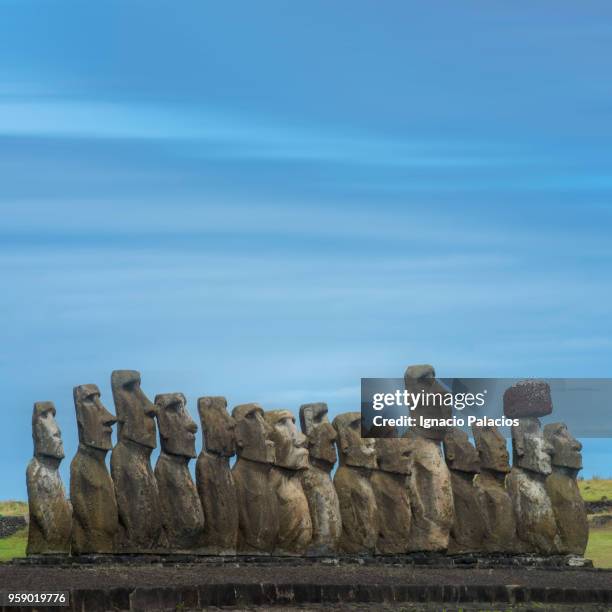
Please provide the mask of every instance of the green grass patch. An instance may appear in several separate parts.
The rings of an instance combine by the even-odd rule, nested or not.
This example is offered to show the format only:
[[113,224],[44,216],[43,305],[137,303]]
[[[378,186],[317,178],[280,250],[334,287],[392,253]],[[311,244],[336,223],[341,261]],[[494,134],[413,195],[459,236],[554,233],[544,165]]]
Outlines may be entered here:
[[27,527],[6,538],[0,538],[0,562],[8,561],[16,557],[24,557],[27,543]]
[[595,566],[599,568],[612,568],[612,528],[603,528],[599,529],[590,529],[587,548],[585,553],[585,557],[592,560]]
[[590,480],[579,480],[578,483],[581,494],[585,501],[600,501],[604,499],[612,500],[612,479],[592,479]]
[[0,501],[0,515],[9,516],[15,516],[24,515],[24,516],[28,514],[28,506],[27,502],[18,501],[12,500],[6,501]]

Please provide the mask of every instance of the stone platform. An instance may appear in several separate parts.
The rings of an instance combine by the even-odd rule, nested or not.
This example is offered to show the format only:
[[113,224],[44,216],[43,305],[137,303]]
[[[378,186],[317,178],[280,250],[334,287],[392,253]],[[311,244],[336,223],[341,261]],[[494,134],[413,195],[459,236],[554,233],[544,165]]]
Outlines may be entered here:
[[[500,557],[497,565],[459,564],[442,563],[443,557],[429,558],[427,563],[395,557],[366,559],[346,558],[317,560],[300,558],[285,559],[269,558],[200,559],[196,562],[187,557],[123,557],[118,563],[107,557],[83,558],[80,563],[68,557],[21,560],[0,566],[0,591],[69,591],[71,596],[67,610],[85,612],[116,610],[145,611],[159,610],[246,609],[306,609],[310,607],[355,610],[448,610],[463,609],[612,610],[612,571],[556,565],[524,566],[503,564]],[[33,609],[5,607],[2,612]]]

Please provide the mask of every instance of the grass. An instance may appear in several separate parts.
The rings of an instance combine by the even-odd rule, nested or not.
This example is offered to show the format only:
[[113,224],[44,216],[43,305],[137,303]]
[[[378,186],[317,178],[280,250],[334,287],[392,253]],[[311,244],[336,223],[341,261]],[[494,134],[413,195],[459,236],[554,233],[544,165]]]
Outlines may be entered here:
[[597,529],[590,529],[588,545],[585,553],[585,557],[592,560],[595,567],[602,568],[612,568],[612,527]]
[[0,538],[0,562],[8,561],[16,557],[24,557],[27,543],[27,527],[6,538]]
[[582,496],[585,501],[600,501],[604,499],[612,500],[612,479],[598,479],[584,480],[579,480],[578,483]]
[[[27,527],[20,530],[11,536],[4,538],[0,538],[0,562],[7,561],[13,558],[25,556],[25,552],[27,543]],[[27,502],[11,500],[0,501],[0,515],[7,516],[12,516],[27,515],[28,511],[28,506]]]
[[28,506],[27,502],[11,500],[0,502],[0,515],[8,516],[12,516],[27,515],[28,511]]

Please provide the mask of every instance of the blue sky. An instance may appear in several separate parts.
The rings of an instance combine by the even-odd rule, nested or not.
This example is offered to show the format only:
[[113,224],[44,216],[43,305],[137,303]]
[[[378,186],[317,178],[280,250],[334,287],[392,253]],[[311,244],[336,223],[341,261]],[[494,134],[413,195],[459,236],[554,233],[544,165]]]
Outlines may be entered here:
[[[111,409],[110,371],[119,368],[140,369],[146,393],[184,391],[194,415],[197,396],[223,393],[232,405],[249,400],[294,410],[305,401],[328,401],[332,413],[358,409],[360,377],[397,377],[409,363],[432,362],[442,376],[608,377],[612,361],[611,282],[612,108],[612,7],[608,1],[474,2],[345,1],[327,2],[35,2],[20,0],[0,3],[0,379],[6,440],[0,447],[3,497],[25,498],[24,468],[31,455],[30,416],[33,401],[55,400],[67,450],[64,475],[76,447],[72,386],[96,382]],[[585,440],[585,474],[611,474],[609,440]]]

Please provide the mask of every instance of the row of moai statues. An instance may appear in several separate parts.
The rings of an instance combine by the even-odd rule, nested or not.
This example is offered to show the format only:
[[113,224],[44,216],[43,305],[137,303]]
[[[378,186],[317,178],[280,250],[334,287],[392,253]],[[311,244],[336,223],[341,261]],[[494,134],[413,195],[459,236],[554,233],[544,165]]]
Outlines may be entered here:
[[[188,413],[183,393],[157,395],[153,404],[140,388],[140,374],[135,371],[114,371],[110,377],[117,418],[104,407],[96,385],[82,385],[73,389],[80,443],[70,469],[70,502],[67,498],[58,471],[64,452],[52,402],[35,403],[32,423],[35,455],[27,469],[30,522],[28,554],[67,553],[77,554],[179,552],[226,555],[245,554],[311,555],[356,554],[399,554],[415,551],[445,551],[449,553],[583,554],[588,533],[585,510],[575,481],[581,465],[580,446],[563,424],[547,425],[543,432],[534,412],[543,411],[523,389],[509,394],[509,404],[521,415],[521,424],[512,429],[514,464],[511,468],[504,438],[495,427],[474,427],[475,448],[463,430],[413,427],[405,438],[362,438],[360,412],[342,413],[330,423],[326,403],[304,404],[299,411],[301,433],[290,410],[265,411],[256,403],[235,406],[230,417],[224,397],[202,397],[197,401],[204,441],[192,480],[188,462],[196,457],[195,441],[198,428]],[[432,366],[411,366],[405,373],[406,387],[423,384],[434,391],[437,384]],[[154,470],[149,459],[157,444],[157,428],[162,448]],[[111,440],[113,424],[118,423],[118,441],[113,449]],[[111,449],[110,474],[104,459]],[[331,473],[338,458],[340,463],[332,479]],[[230,468],[230,458],[237,454],[236,463]]]

